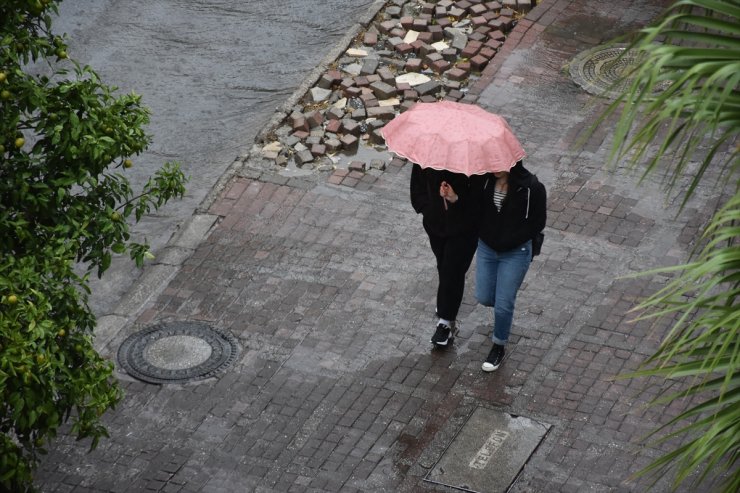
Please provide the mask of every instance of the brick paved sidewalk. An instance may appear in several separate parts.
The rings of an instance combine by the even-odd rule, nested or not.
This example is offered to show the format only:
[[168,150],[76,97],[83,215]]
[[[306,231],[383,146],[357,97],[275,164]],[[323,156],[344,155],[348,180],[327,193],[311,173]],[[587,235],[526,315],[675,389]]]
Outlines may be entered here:
[[[169,320],[202,320],[231,332],[242,346],[238,361],[220,377],[187,385],[148,385],[120,375],[128,397],[105,418],[112,436],[88,455],[86,446],[63,438],[43,464],[38,480],[42,491],[293,492],[316,491],[451,491],[423,480],[476,407],[495,408],[553,425],[511,488],[515,492],[584,491],[643,491],[646,486],[626,479],[659,452],[636,444],[639,437],[681,411],[680,406],[649,410],[641,406],[661,390],[661,382],[614,380],[613,376],[637,366],[659,341],[661,328],[629,322],[625,311],[663,280],[623,279],[623,275],[684,260],[698,226],[709,217],[713,203],[697,201],[679,217],[665,203],[658,184],[649,182],[638,188],[626,170],[603,171],[608,148],[603,131],[578,150],[571,145],[605,104],[580,90],[561,68],[577,53],[644,23],[657,14],[663,2],[629,1],[543,0],[516,28],[471,94],[481,106],[506,116],[528,152],[527,164],[549,188],[549,216],[543,253],[532,265],[519,299],[510,353],[499,371],[486,375],[479,368],[490,347],[491,313],[473,302],[471,278],[460,317],[463,332],[449,351],[431,351],[428,341],[433,329],[436,273],[421,222],[408,203],[409,166],[396,159],[384,173],[369,174],[359,189],[326,181],[314,186],[294,186],[294,182],[246,167],[228,185],[208,212],[221,219],[185,262],[163,292],[140,310],[136,324],[112,336],[105,349],[110,356],[128,335],[150,323]],[[670,478],[662,478],[655,491],[667,491]]]

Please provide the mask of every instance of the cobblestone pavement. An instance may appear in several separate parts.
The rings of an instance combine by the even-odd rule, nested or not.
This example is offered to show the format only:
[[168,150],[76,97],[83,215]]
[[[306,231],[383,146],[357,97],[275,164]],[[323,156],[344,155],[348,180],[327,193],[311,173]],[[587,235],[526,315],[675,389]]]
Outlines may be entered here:
[[[135,322],[104,336],[101,350],[112,357],[125,337],[151,323],[170,320],[201,320],[231,332],[242,346],[238,361],[218,378],[182,385],[149,385],[119,374],[127,395],[121,406],[104,418],[112,436],[88,455],[87,444],[61,438],[42,465],[38,483],[43,492],[85,492],[164,491],[169,492],[452,491],[424,480],[472,412],[482,405],[553,425],[509,491],[518,492],[583,491],[645,491],[645,484],[627,478],[661,451],[638,444],[639,437],[681,411],[684,402],[659,409],[642,406],[665,387],[661,382],[612,378],[637,366],[656,346],[665,327],[630,322],[626,310],[666,280],[661,278],[624,278],[628,274],[685,260],[696,232],[713,211],[715,194],[704,189],[681,215],[665,199],[658,182],[648,181],[637,187],[637,178],[622,168],[605,171],[609,132],[600,130],[579,149],[572,145],[606,104],[579,89],[562,68],[576,54],[649,21],[666,3],[635,1],[544,0],[520,23],[469,95],[483,107],[506,116],[528,152],[527,164],[549,188],[549,215],[543,254],[533,262],[518,302],[510,352],[499,371],[486,375],[479,368],[490,347],[491,313],[475,303],[470,279],[461,313],[462,331],[453,348],[443,351],[430,350],[437,273],[420,221],[407,202],[410,167],[396,158],[384,172],[361,174],[353,181],[289,179],[245,166],[233,177],[205,216],[218,221],[191,251],[173,249],[184,258],[161,292],[131,308]],[[659,479],[655,491],[668,491],[670,477]]]

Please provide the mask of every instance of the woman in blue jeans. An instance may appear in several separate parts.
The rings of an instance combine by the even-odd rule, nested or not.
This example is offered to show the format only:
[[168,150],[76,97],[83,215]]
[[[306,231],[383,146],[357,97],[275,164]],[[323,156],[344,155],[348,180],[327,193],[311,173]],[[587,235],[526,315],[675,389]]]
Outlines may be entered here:
[[501,364],[512,325],[516,296],[532,261],[532,239],[544,229],[546,221],[546,189],[519,161],[509,172],[490,173],[484,176],[476,267],[476,295],[479,303],[493,308],[494,319],[493,346],[482,367],[483,371],[490,372],[496,370]]

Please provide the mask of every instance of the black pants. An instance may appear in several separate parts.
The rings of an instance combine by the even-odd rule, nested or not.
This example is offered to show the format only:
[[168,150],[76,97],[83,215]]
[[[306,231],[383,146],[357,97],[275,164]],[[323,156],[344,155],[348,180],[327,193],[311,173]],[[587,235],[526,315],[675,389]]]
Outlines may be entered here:
[[472,262],[477,246],[477,233],[447,237],[440,237],[427,232],[432,250],[436,258],[439,281],[437,296],[437,313],[440,318],[452,321],[456,320],[464,292],[466,273]]

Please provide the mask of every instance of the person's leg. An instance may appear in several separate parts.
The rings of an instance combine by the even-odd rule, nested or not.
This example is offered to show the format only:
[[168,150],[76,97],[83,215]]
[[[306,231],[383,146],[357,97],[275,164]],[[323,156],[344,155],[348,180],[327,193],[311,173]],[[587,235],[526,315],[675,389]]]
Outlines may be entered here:
[[494,313],[494,330],[492,335],[493,345],[486,359],[482,365],[482,370],[486,372],[495,371],[502,363],[505,353],[505,346],[508,340],[512,323],[516,295],[529,267],[531,260],[531,241],[511,251],[498,253],[497,258],[498,263],[494,288],[496,293],[492,296],[495,300]]
[[440,277],[437,301],[437,308],[440,318],[452,321],[456,320],[464,293],[466,275],[476,251],[477,239],[475,233],[447,238],[442,263],[440,267]]
[[512,324],[516,298],[519,289],[525,277],[531,262],[531,241],[507,252],[499,252],[495,300],[494,315],[494,330],[492,338],[494,344],[505,345],[508,340]]
[[476,273],[476,296],[477,300],[481,305],[489,307],[495,306],[495,301],[498,259],[495,251],[486,245],[482,240],[478,240],[477,248]]

